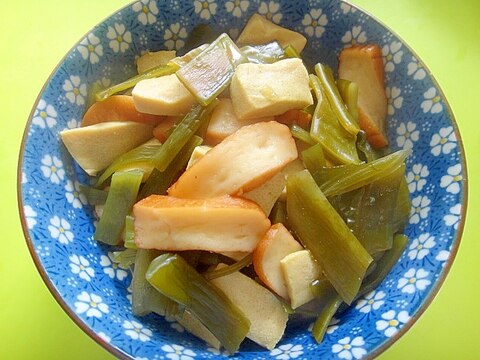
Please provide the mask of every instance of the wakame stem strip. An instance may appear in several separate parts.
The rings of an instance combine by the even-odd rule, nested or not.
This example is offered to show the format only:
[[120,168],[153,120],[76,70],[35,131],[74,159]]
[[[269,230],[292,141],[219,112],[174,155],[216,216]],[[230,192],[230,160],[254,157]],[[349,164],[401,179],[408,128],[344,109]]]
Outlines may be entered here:
[[384,254],[378,261],[374,271],[369,275],[367,276],[358,293],[357,298],[377,288],[400,258],[405,249],[408,244],[408,237],[403,234],[398,234],[394,236],[393,241],[392,248],[384,253]]
[[399,187],[405,173],[405,165],[402,164],[398,169],[387,176],[381,178],[366,186],[365,190],[356,212],[356,218],[352,225],[350,226],[353,232],[368,252],[371,255],[391,249],[394,233],[394,215],[396,207],[396,201],[398,197]]
[[139,169],[143,170],[146,176],[151,172],[153,166],[150,159],[159,151],[161,144],[158,140],[150,140],[119,156],[107,167],[99,177],[95,185],[97,188],[102,186],[109,177],[115,172],[123,170],[128,170]]
[[177,303],[157,291],[147,280],[145,276],[150,263],[162,253],[156,250],[138,249],[135,260],[132,284],[132,310],[135,315],[140,316],[144,316],[151,312],[154,312],[161,316],[170,315],[177,315],[183,311],[178,305]]
[[379,153],[373,149],[369,142],[368,143],[367,137],[365,131],[361,130],[357,135],[357,138],[356,145],[360,160],[367,162],[370,162],[381,157]]
[[113,252],[113,262],[117,264],[122,268],[126,269],[134,265],[137,251],[136,249],[131,249],[127,248],[120,251],[117,251]]
[[211,113],[218,103],[218,100],[213,100],[206,108],[199,105],[194,106],[191,110],[174,129],[156,154],[152,158],[152,162],[157,169],[162,172],[166,170],[166,169],[175,157],[185,145],[188,141],[204,123],[209,121]]
[[315,140],[311,138],[309,132],[308,132],[298,125],[297,124],[293,124],[289,127],[293,137],[309,145],[314,145],[316,144]]
[[410,194],[407,182],[405,177],[402,177],[399,187],[398,195],[395,204],[395,209],[393,217],[393,229],[395,233],[403,232],[402,231],[405,225],[408,221],[408,217],[410,213],[411,205]]
[[238,261],[231,265],[226,266],[215,270],[209,271],[207,271],[202,274],[207,280],[211,280],[220,277],[225,276],[240,270],[245,267],[251,264],[252,262],[253,257],[251,253],[250,253]]
[[146,278],[148,282],[164,295],[183,306],[200,320],[203,324],[221,343],[231,354],[235,353],[246,336],[250,328],[250,322],[236,306],[219,290],[187,263],[181,256],[172,254],[163,254],[152,261],[146,273]]
[[315,180],[324,194],[328,197],[342,194],[357,189],[389,175],[397,171],[399,167],[403,166],[405,160],[412,150],[407,149],[405,150],[400,150],[391,154],[368,163],[356,164],[350,164],[334,167],[324,168],[312,174]]
[[281,200],[277,200],[273,207],[269,217],[271,221],[271,224],[281,223],[286,226],[287,226],[286,204],[286,202]]
[[340,306],[343,302],[342,298],[338,294],[327,279],[322,280],[318,280],[312,284],[312,289],[314,292],[316,297],[323,305],[322,309],[313,325],[312,334],[317,342],[317,343],[321,343],[331,321]]
[[351,304],[359,289],[368,267],[372,261],[372,259],[321,191],[308,171],[304,170],[287,177],[287,217],[290,228],[298,237],[300,241],[311,253],[314,258],[320,265],[324,274],[338,293],[347,304]]
[[247,59],[229,36],[224,33],[216,39],[204,50],[179,70],[176,74],[181,83],[192,93],[200,104],[205,106],[211,103],[222,91],[228,87],[238,65],[247,61]]
[[239,49],[246,58],[247,58],[250,63],[263,64],[270,64],[276,62],[280,60],[285,59],[285,55],[284,51],[277,41],[261,45],[249,46],[245,46]]
[[355,122],[358,123],[359,114],[358,107],[358,86],[355,82],[351,82],[347,80],[343,79],[338,79],[337,84],[338,89],[342,99],[347,107],[348,111],[352,117]]
[[97,189],[93,187],[81,184],[80,185],[80,193],[84,195],[86,197],[88,204],[93,205],[101,205],[105,204],[108,194],[108,192],[100,189]]
[[319,170],[326,165],[325,157],[323,151],[323,147],[319,142],[302,152],[302,159],[307,169],[312,173]]
[[110,245],[116,245],[119,243],[124,227],[126,217],[129,213],[136,199],[143,175],[143,171],[134,170],[130,171],[122,171],[114,173],[102,215],[99,221],[94,235],[94,239]]
[[310,129],[310,136],[317,142],[321,143],[326,156],[337,164],[360,163],[358,156],[356,146],[356,137],[344,129],[333,110],[318,77],[312,74],[309,76],[310,84],[317,100],[317,104],[312,117]]
[[112,86],[104,90],[100,91],[96,93],[95,97],[97,101],[101,101],[115,94],[126,90],[133,87],[142,80],[147,79],[159,77],[169,75],[174,73],[180,68],[177,64],[170,62],[165,65],[161,65],[153,68],[144,73],[134,76],[118,84]]
[[155,168],[153,170],[149,177],[143,186],[138,197],[140,200],[152,194],[156,194],[161,195],[166,194],[167,190],[169,187],[177,177],[182,169],[185,168],[195,147],[200,145],[203,140],[198,136],[194,135],[180,151],[166,169],[162,172]]
[[124,244],[125,248],[130,249],[137,249],[134,239],[135,232],[134,231],[134,220],[133,216],[129,215],[127,215],[125,219],[125,227]]
[[348,111],[341,97],[335,82],[332,70],[328,67],[320,63],[318,63],[314,68],[317,75],[322,84],[322,86],[332,108],[337,115],[339,121],[347,132],[348,132],[355,137],[360,130],[359,127]]

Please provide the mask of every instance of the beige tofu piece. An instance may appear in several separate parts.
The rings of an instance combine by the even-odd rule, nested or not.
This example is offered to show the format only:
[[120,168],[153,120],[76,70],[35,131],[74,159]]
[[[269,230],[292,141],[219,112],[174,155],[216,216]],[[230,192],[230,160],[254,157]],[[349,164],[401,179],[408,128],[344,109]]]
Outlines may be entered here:
[[146,72],[149,70],[158,66],[165,65],[171,60],[176,57],[176,51],[161,50],[163,51],[147,52],[138,58],[136,64],[138,73],[141,74]]
[[203,157],[206,153],[212,149],[212,147],[204,145],[200,145],[195,147],[191,155],[186,167],[187,170],[191,167]]
[[308,73],[301,59],[295,58],[278,61],[272,64],[255,64],[249,63],[238,65],[230,86],[230,93],[235,113],[240,120],[252,119],[262,117],[280,115],[291,109],[302,109],[314,103],[313,99],[309,86],[309,80]]
[[196,102],[195,98],[178,79],[174,73],[170,75],[162,76],[157,78],[147,79],[138,82],[133,89],[132,94],[135,106],[138,112],[157,115],[178,116],[185,115]]
[[311,283],[322,275],[319,266],[312,257],[308,250],[302,250],[290,254],[284,257],[280,262],[288,292],[292,308],[295,309],[311,301],[315,297],[311,289]]
[[[275,295],[254,280],[239,272],[234,273],[211,280],[211,283],[216,286],[240,309],[251,324],[247,337],[258,344],[270,350],[272,350],[282,337],[285,331],[288,315],[283,306]],[[219,268],[226,265],[220,264]]]
[[206,132],[205,139],[206,145],[215,146],[227,137],[232,134],[243,126],[244,126],[259,122],[266,122],[275,120],[273,116],[240,121],[235,114],[231,99],[227,98],[220,98],[219,103],[214,109]]
[[260,186],[250,191],[243,194],[242,197],[249,199],[258,204],[267,215],[269,215],[275,203],[282,195],[283,191],[285,191],[286,183],[286,176],[288,175],[304,169],[303,163],[299,158],[290,163],[277,174]]
[[63,130],[60,134],[62,140],[71,155],[75,160],[89,175],[94,176],[112,163],[116,158],[152,138],[152,132],[153,126],[129,121],[117,121],[113,122],[104,122],[78,128]]
[[253,263],[255,271],[264,284],[281,297],[288,301],[289,295],[285,282],[280,262],[287,255],[298,251],[303,250],[303,246],[297,242],[281,222],[273,225],[260,241],[253,253]]
[[259,186],[277,174],[289,163],[298,157],[297,150],[289,128],[281,123],[273,122],[263,122],[243,127],[227,138],[209,151],[195,164],[183,173],[177,181],[168,190],[169,195],[182,198],[196,199],[201,198],[209,198],[227,194],[232,195],[240,195]]
[[283,47],[285,47],[290,44],[299,52],[303,50],[307,42],[307,40],[302,34],[282,27],[266,19],[262,16],[258,14],[252,15],[239,36],[236,42],[239,46],[248,45],[258,45],[276,41]]
[[135,236],[135,242],[138,248],[178,251],[187,250],[202,250],[216,252],[252,252],[260,240],[270,227],[270,221],[259,207],[254,203],[246,199],[230,197],[229,195],[207,199],[181,199],[168,196],[152,195],[134,204],[133,208]]

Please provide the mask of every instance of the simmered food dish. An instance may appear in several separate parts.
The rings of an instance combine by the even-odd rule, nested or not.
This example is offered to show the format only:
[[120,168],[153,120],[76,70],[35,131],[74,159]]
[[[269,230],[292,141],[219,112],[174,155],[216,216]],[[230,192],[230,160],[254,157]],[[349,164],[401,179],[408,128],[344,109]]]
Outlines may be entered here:
[[348,47],[339,54],[339,78],[335,79],[333,70],[322,63],[308,69],[300,56],[306,41],[301,34],[280,27],[254,14],[235,43],[226,33],[180,56],[170,50],[144,54],[137,61],[138,75],[110,88],[96,90],[96,100],[85,113],[81,128],[62,131],[61,137],[69,152],[83,170],[94,178],[93,185],[82,187],[98,218],[94,239],[117,247],[116,260],[132,267],[132,308],[137,317],[152,313],[173,317],[194,335],[214,346],[235,353],[246,338],[268,349],[273,349],[283,335],[290,318],[298,316],[316,317],[312,335],[320,342],[333,315],[379,284],[401,255],[407,241],[402,231],[410,210],[410,203],[404,175],[407,150],[389,153],[385,130],[386,102],[381,55],[376,44]]

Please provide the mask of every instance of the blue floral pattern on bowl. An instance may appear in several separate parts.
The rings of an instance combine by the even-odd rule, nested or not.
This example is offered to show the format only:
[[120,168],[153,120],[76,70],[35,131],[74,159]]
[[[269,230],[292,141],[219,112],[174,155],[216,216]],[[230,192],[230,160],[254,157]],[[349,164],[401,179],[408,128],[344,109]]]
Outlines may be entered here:
[[465,160],[458,130],[443,94],[421,61],[398,37],[364,12],[345,2],[322,0],[315,1],[201,0],[141,0],[125,7],[91,30],[65,57],[51,76],[35,105],[25,132],[19,171],[19,194],[22,221],[28,244],[35,262],[45,281],[61,305],[83,329],[115,355],[127,358],[180,359],[210,358],[227,356],[188,334],[179,323],[152,315],[139,318],[131,313],[130,271],[112,262],[113,249],[93,241],[95,220],[78,184],[88,182],[88,178],[68,155],[59,138],[59,131],[78,126],[87,105],[89,85],[98,81],[105,87],[135,74],[135,58],[148,50],[172,49],[184,51],[189,32],[199,23],[208,23],[217,31],[236,37],[249,17],[256,11],[274,22],[298,31],[307,37],[308,43],[303,56],[311,63],[324,62],[336,69],[338,51],[352,44],[377,43],[382,47],[388,99],[388,135],[392,150],[411,147],[414,151],[407,161],[407,180],[412,200],[412,208],[406,232],[411,240],[399,262],[379,287],[361,298],[339,317],[333,319],[322,344],[316,344],[310,333],[311,324],[291,325],[280,343],[270,352],[246,340],[234,358],[245,359],[333,358],[356,359],[375,356],[387,347],[407,329],[431,301],[444,279],[458,247],[465,218],[466,196],[466,175]]

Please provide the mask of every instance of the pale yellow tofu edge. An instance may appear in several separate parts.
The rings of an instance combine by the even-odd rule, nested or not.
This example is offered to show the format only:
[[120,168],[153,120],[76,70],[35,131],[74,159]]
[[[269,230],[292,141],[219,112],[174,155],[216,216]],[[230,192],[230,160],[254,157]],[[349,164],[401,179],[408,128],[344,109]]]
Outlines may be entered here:
[[270,350],[272,350],[282,337],[284,333],[288,319],[288,315],[284,307],[275,295],[254,280],[239,272],[234,273],[211,280],[211,283],[216,286],[240,309],[251,324],[247,337],[258,344]]
[[235,114],[239,120],[245,120],[270,116],[280,115],[289,110],[296,109],[302,109],[314,103],[309,84],[309,78],[308,73],[301,59],[296,58],[280,60],[272,64],[260,64],[246,63],[238,66],[232,79],[230,86],[230,93]]
[[193,105],[197,103],[195,98],[178,79],[174,73],[170,75],[162,76],[157,78],[145,79],[138,82],[132,90],[132,96],[136,110],[143,113],[156,115],[179,116],[187,114]]
[[311,289],[311,285],[313,281],[319,278],[321,272],[318,265],[307,250],[300,250],[284,257],[280,262],[291,303],[292,308],[295,309],[307,303],[313,299],[314,295]]
[[288,45],[292,45],[300,54],[306,45],[307,39],[301,34],[292,30],[284,28],[270,21],[258,14],[254,14],[250,18],[236,41],[240,45],[254,45],[265,44],[276,40],[282,47],[286,47]]
[[60,132],[60,136],[64,144],[71,155],[74,159],[89,175],[94,176],[111,164],[116,158],[152,138],[152,134],[153,126],[135,122],[117,121],[115,122],[105,122],[78,128],[64,130]]

